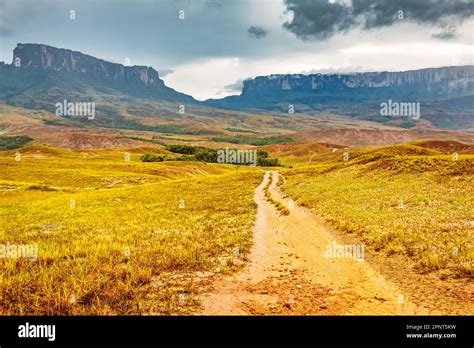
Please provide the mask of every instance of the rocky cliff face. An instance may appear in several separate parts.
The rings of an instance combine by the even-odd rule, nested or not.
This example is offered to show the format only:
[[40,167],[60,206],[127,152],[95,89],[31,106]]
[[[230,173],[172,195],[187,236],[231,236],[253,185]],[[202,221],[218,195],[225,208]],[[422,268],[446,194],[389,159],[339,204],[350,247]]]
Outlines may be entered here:
[[0,66],[0,73],[2,77],[0,81],[0,99],[6,99],[18,105],[26,106],[24,101],[29,98],[28,106],[46,103],[53,103],[58,97],[91,98],[98,93],[112,94],[119,93],[139,98],[152,98],[162,100],[191,103],[196,102],[192,97],[178,92],[166,86],[156,70],[150,67],[142,66],[127,66],[109,62],[75,51],[57,48],[41,44],[18,44],[13,53],[13,64]]
[[160,79],[157,71],[150,67],[142,66],[132,66],[130,67],[119,64],[109,62],[71,50],[57,48],[41,44],[18,44],[13,53],[13,64],[23,69],[34,68],[49,69],[60,72],[70,72],[83,74],[93,76],[98,79],[110,80],[115,82],[134,83],[139,83],[146,85],[164,86],[164,82]]
[[296,96],[300,93],[309,93],[315,96],[321,95],[334,96],[355,96],[367,99],[382,97],[391,98],[404,97],[437,100],[465,96],[474,94],[474,66],[461,66],[459,67],[448,67],[399,72],[378,72],[347,74],[332,74],[292,75],[275,75],[259,77],[244,81],[244,86],[241,96],[245,98],[257,95],[261,97],[271,97],[276,92],[279,96],[283,93],[290,97]]
[[379,72],[344,74],[278,75],[262,76],[246,80],[241,94],[216,100],[208,100],[204,103],[212,106],[243,110],[254,109],[261,109],[287,113],[291,110],[297,113],[327,112],[380,122],[395,122],[395,125],[410,127],[415,124],[406,120],[383,117],[380,111],[381,104],[390,101],[402,103],[411,102],[421,106],[423,119],[429,121],[434,125],[445,128],[471,128],[474,123],[474,66],[457,66],[453,67],[433,68],[401,72]]

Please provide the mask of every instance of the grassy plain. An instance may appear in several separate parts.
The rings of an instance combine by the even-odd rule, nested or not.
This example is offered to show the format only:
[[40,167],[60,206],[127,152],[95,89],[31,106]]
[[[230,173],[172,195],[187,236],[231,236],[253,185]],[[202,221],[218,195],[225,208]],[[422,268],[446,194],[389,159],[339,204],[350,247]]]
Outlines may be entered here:
[[[83,314],[191,314],[198,308],[197,294],[203,291],[217,274],[235,271],[246,261],[250,249],[256,209],[252,194],[262,179],[262,168],[195,162],[140,162],[142,153],[168,153],[163,148],[149,147],[130,149],[68,150],[41,146],[28,146],[20,149],[0,152],[0,244],[34,244],[38,246],[38,259],[34,261],[24,258],[0,258],[0,314],[76,315]],[[311,208],[342,232],[359,240],[372,251],[388,256],[397,255],[411,259],[420,272],[438,272],[443,276],[468,277],[473,275],[474,159],[471,147],[455,142],[421,142],[409,144],[374,148],[351,149],[318,144],[274,145],[263,148],[279,150],[272,153],[295,168],[278,168],[284,177],[282,187],[297,203]],[[14,160],[17,150],[21,155],[20,161]],[[460,153],[454,158],[453,151]]]
[[[0,244],[38,244],[38,259],[34,261],[24,258],[0,258],[0,314],[76,315],[81,314],[170,314],[189,313],[195,304],[194,296],[207,277],[233,269],[245,259],[252,242],[252,227],[255,215],[254,190],[261,180],[261,170],[228,165],[180,162],[142,163],[137,158],[151,149],[76,151],[34,146],[20,149],[21,161],[15,161],[15,150],[0,152]],[[125,152],[129,153],[130,161],[124,160]]]

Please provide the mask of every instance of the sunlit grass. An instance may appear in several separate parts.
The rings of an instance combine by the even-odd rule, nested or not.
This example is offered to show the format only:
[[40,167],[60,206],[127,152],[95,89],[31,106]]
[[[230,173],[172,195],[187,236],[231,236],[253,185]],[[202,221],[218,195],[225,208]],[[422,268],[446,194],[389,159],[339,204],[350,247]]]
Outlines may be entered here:
[[[218,267],[221,272],[233,267],[233,261],[244,259],[252,243],[252,227],[255,215],[254,190],[261,180],[261,171],[226,165],[209,165],[198,163],[144,163],[98,156],[92,160],[74,153],[67,158],[56,155],[52,158],[24,158],[19,162],[12,161],[9,154],[0,158],[2,193],[0,197],[0,243],[25,244],[38,244],[37,262],[22,258],[0,258],[2,273],[0,280],[0,314],[7,314],[160,314],[188,313],[198,288],[194,281],[195,273],[206,271],[215,272]],[[110,186],[105,177],[123,181],[121,185]],[[179,300],[183,293],[187,296],[185,301]],[[55,191],[43,188],[54,187]]]
[[441,269],[448,270],[459,276],[470,276],[473,269],[474,252],[473,248],[474,234],[473,181],[474,155],[460,155],[456,162],[451,155],[420,155],[423,151],[397,146],[391,155],[389,147],[375,152],[351,155],[349,161],[345,162],[341,158],[285,172],[287,182],[283,186],[284,190],[300,204],[311,208],[344,233],[351,233],[375,251],[385,253],[389,256],[393,254],[404,255],[414,260],[419,270],[427,272]]

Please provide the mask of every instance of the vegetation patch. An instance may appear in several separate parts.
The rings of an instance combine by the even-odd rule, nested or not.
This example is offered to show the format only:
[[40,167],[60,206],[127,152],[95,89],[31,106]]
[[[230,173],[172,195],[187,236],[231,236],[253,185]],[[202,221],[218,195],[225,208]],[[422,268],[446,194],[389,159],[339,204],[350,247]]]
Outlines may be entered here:
[[160,145],[166,145],[162,142],[157,140],[156,139],[155,137],[152,137],[152,139],[142,138],[143,137],[127,136],[120,136],[116,138],[122,138],[134,140],[138,141],[147,142]]
[[229,127],[225,129],[231,132],[240,133],[248,133],[259,134],[259,132],[251,130],[244,129],[238,128]]
[[271,137],[265,137],[259,138],[244,136],[219,136],[212,139],[215,142],[225,142],[235,144],[247,144],[257,146],[262,146],[283,143],[287,143],[292,141],[292,139],[288,137],[279,136]]
[[[152,162],[175,161],[197,161],[209,163],[219,163],[219,150],[202,147],[183,145],[168,145],[165,150],[182,155],[183,156],[175,156],[159,155],[146,153],[140,158],[144,162]],[[261,166],[279,166],[280,164],[278,159],[274,158],[269,158],[267,152],[259,150],[248,150],[251,151],[256,151],[256,165]]]
[[10,150],[20,148],[24,146],[34,139],[32,139],[28,136],[0,136],[0,150]]

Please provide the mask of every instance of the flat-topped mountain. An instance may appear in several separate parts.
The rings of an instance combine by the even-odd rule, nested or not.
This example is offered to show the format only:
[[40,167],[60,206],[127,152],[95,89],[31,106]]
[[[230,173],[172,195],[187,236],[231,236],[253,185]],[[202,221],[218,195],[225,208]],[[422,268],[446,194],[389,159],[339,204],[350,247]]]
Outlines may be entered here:
[[454,125],[472,125],[474,105],[474,66],[454,66],[452,67],[432,68],[400,72],[376,72],[345,74],[318,74],[304,75],[298,74],[261,76],[245,80],[242,92],[239,96],[231,96],[221,99],[211,99],[206,101],[207,105],[235,109],[261,109],[288,112],[288,105],[293,105],[295,112],[327,111],[357,117],[366,117],[373,120],[384,121],[380,116],[380,104],[391,100],[397,102],[413,102],[420,103],[422,110],[421,118],[431,120],[443,127],[450,122]]
[[455,66],[451,67],[433,68],[400,72],[376,72],[345,74],[278,75],[262,76],[245,80],[241,96],[233,96],[217,100],[209,100],[209,103],[234,105],[253,104],[264,104],[272,102],[287,101],[304,99],[309,96],[316,98],[325,96],[343,100],[353,98],[360,100],[365,100],[387,98],[403,98],[413,100],[417,99],[430,100],[441,100],[474,95],[474,66]]
[[32,68],[51,69],[55,71],[66,72],[71,72],[92,75],[98,79],[104,79],[117,82],[141,84],[149,86],[155,86],[164,87],[164,82],[160,79],[157,71],[151,67],[141,66],[125,66],[120,64],[108,62],[79,52],[66,49],[62,49],[40,44],[18,44],[13,53],[13,64],[24,69]]
[[53,47],[41,44],[18,44],[13,53],[13,61],[11,65],[6,64],[0,65],[0,72],[2,76],[0,83],[0,97],[15,101],[15,104],[22,104],[22,96],[37,96],[40,102],[57,102],[58,93],[53,90],[60,88],[62,96],[73,98],[87,97],[95,92],[108,93],[118,92],[128,95],[144,98],[150,97],[165,100],[188,102],[195,102],[192,97],[178,92],[166,86],[156,70],[151,67],[141,66],[127,66],[109,62],[75,51]]

